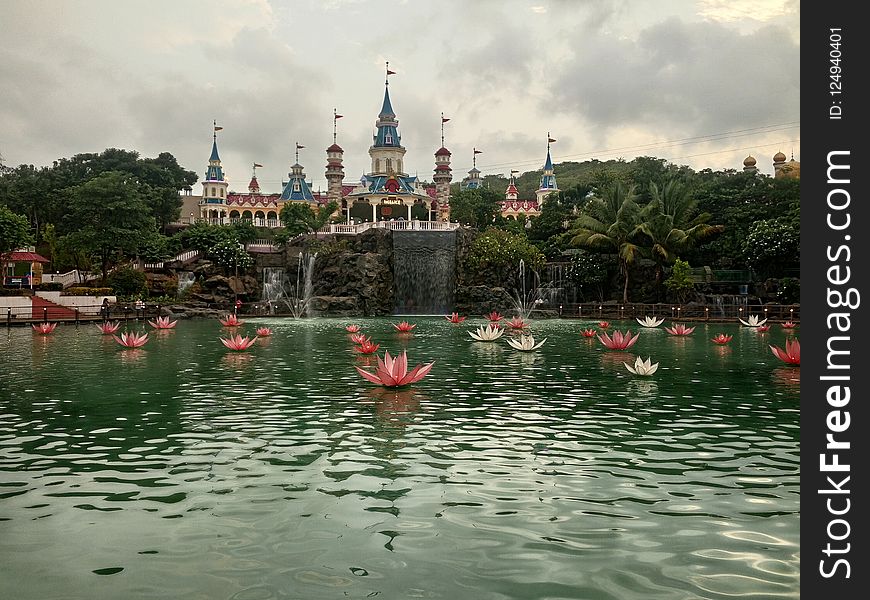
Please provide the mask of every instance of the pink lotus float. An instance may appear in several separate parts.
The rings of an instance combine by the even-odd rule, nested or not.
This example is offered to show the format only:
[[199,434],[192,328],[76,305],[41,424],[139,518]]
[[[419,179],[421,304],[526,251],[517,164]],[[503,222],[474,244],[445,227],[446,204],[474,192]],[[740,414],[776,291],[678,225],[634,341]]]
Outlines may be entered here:
[[113,339],[119,344],[127,348],[142,348],[148,340],[148,334],[146,333],[141,335],[134,332],[123,332],[119,337],[113,335]]
[[771,350],[775,356],[787,364],[799,366],[800,364],[800,345],[799,340],[793,339],[787,339],[785,345],[785,351],[777,346],[770,345]]
[[420,380],[428,374],[435,362],[424,365],[419,364],[409,372],[407,368],[407,353],[403,352],[394,359],[387,350],[383,359],[378,356],[378,364],[375,374],[358,367],[354,367],[360,375],[370,382],[388,387],[398,387],[412,384]]
[[597,325],[602,329],[607,329],[610,327],[610,323],[607,321],[602,321]]
[[273,332],[270,328],[266,327],[260,327],[256,329],[256,333],[258,337],[266,337],[270,336],[274,333]]
[[359,325],[354,324],[350,324],[345,327],[345,330],[349,333],[356,333],[360,332],[361,329]]
[[405,321],[393,325],[396,330],[402,333],[408,333],[412,331],[416,326],[416,324],[411,324]]
[[677,336],[685,336],[689,335],[694,332],[695,327],[687,327],[682,324],[676,324],[672,327],[665,327],[665,330],[672,335]]
[[483,316],[491,322],[497,323],[505,318],[497,311],[493,311],[488,314]]
[[121,323],[117,321],[109,321],[96,325],[103,335],[111,335],[117,332],[120,327]]
[[458,313],[454,312],[452,314],[445,317],[448,321],[455,324],[461,323],[468,317],[462,316],[461,317]]
[[244,321],[238,319],[238,317],[234,314],[228,314],[223,319],[219,319],[219,322],[225,327],[237,327],[243,325]]
[[756,331],[763,333],[769,331],[770,327],[770,325],[761,325],[756,328]]
[[355,347],[355,351],[361,354],[367,355],[376,353],[379,347],[379,344],[375,344],[369,339],[365,339]]
[[524,321],[521,317],[515,317],[507,322],[508,327],[514,330],[521,330],[525,329],[529,327],[529,323]]
[[52,333],[56,327],[58,323],[55,322],[51,323],[45,323],[33,324],[32,327],[35,332],[41,335],[46,335]]
[[796,327],[796,323],[789,321],[782,323],[782,328],[787,329],[793,329]]
[[360,344],[364,341],[368,339],[366,335],[362,333],[355,333],[350,336],[351,341],[355,344]]
[[630,329],[623,333],[617,330],[613,332],[612,337],[606,333],[606,332],[597,336],[599,341],[606,347],[613,350],[624,350],[634,345],[639,337],[639,333],[632,337]]
[[229,338],[220,338],[220,340],[224,346],[231,350],[238,351],[243,351],[249,349],[257,341],[257,337],[250,338],[247,336],[243,337],[239,334],[234,335],[230,335]]
[[148,324],[157,329],[165,330],[166,329],[171,329],[175,327],[178,321],[170,321],[169,317],[164,317],[158,316],[155,321],[148,321]]
[[589,338],[593,338],[597,336],[597,331],[594,329],[589,328],[591,329],[585,329],[581,331],[581,333],[584,337]]
[[731,341],[733,337],[732,335],[727,335],[723,333],[718,333],[715,337],[710,339],[715,343],[721,345],[725,345]]

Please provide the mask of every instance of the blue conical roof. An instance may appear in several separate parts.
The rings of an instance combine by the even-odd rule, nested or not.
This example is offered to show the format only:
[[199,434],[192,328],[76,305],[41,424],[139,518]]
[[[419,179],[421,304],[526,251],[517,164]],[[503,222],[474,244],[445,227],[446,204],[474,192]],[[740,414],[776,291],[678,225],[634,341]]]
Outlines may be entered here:
[[211,155],[209,160],[214,161],[219,161],[220,159],[218,153],[218,151],[216,142],[216,138],[215,137],[213,144]]
[[381,111],[378,118],[391,117],[395,117],[395,114],[391,105],[389,94],[388,84],[385,88],[385,92],[383,104]]
[[546,160],[544,167],[543,166],[544,171],[552,171],[553,169],[553,165],[551,159],[549,148],[548,148]]

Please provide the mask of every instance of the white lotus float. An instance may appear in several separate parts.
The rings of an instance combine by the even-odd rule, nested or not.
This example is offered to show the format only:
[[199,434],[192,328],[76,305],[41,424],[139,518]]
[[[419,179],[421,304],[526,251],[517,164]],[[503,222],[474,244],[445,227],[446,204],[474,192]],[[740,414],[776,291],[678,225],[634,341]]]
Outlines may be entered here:
[[469,332],[470,336],[477,341],[490,342],[494,341],[499,338],[504,334],[504,329],[494,325],[489,325],[485,326],[479,326],[476,331]]
[[546,342],[546,338],[545,338],[535,345],[535,338],[531,335],[521,335],[519,339],[508,339],[508,344],[517,350],[527,352],[535,350],[541,347]]
[[759,317],[756,315],[749,315],[747,322],[741,318],[738,319],[743,325],[751,327],[757,327],[764,324],[767,320],[767,318],[759,320]]
[[639,356],[638,356],[633,367],[627,363],[623,363],[631,373],[642,376],[648,376],[653,374],[657,370],[659,363],[651,364],[651,356],[645,361]]
[[636,320],[640,325],[644,327],[653,328],[657,327],[662,324],[664,320],[663,318],[657,319],[654,317],[646,316],[642,319],[637,317]]

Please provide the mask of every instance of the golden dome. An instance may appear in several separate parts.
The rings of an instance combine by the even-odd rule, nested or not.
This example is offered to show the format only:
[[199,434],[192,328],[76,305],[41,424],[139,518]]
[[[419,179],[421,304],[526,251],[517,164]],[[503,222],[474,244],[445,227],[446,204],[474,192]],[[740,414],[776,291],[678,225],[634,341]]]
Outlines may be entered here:
[[755,158],[750,155],[746,157],[743,162],[744,166],[749,167],[755,166],[757,162]]
[[781,152],[778,152],[774,155],[773,160],[775,163],[780,162],[785,162],[787,158],[785,154]]

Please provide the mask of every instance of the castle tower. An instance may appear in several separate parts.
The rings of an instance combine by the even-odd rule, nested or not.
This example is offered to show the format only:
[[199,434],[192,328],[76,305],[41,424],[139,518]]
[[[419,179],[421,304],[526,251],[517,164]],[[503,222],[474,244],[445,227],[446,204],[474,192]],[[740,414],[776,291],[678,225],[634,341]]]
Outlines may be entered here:
[[751,154],[744,159],[743,164],[744,165],[743,170],[744,172],[753,173],[757,173],[758,169],[756,165],[757,161]]
[[556,181],[553,165],[550,152],[550,143],[557,141],[551,137],[548,131],[547,154],[539,189],[535,192],[539,208],[541,207],[549,194],[559,191]]
[[342,184],[344,177],[343,164],[343,150],[337,143],[337,119],[342,118],[344,115],[338,115],[334,108],[334,121],[333,144],[326,149],[327,154],[326,177],[328,183],[327,194],[329,201],[341,202],[342,198]]
[[398,121],[392,107],[389,92],[389,83],[388,76],[395,73],[389,70],[389,63],[387,63],[384,98],[382,108],[375,124],[377,131],[373,137],[373,144],[369,150],[372,163],[371,173],[376,176],[407,176],[403,169],[403,160],[406,150],[401,144],[401,139],[397,131]]
[[292,165],[288,174],[288,180],[285,184],[280,197],[280,201],[294,201],[298,202],[305,201],[314,203],[315,199],[311,190],[309,183],[305,181],[304,167],[299,162],[299,149],[306,147],[296,142],[296,162]]
[[260,194],[260,189],[257,178],[256,171],[257,167],[261,167],[263,166],[257,163],[253,163],[252,168],[252,177],[249,183],[248,188],[249,193],[253,195]]
[[476,155],[483,152],[473,148],[473,165],[472,169],[468,171],[468,176],[464,178],[461,187],[464,189],[478,189],[482,187],[482,182],[480,178],[480,171],[476,167]]
[[515,179],[514,175],[515,171],[512,170],[508,186],[505,193],[505,200],[510,201],[514,201],[518,200],[518,191],[515,185]]
[[216,141],[217,132],[223,129],[217,125],[215,120],[214,125],[212,150],[203,182],[203,191],[200,203],[200,217],[208,219],[213,222],[220,222],[226,216],[225,211],[228,183],[225,178],[222,168]]
[[444,124],[451,119],[445,118],[442,112],[441,117],[441,146],[435,153],[435,168],[433,177],[436,187],[436,195],[439,213],[438,218],[442,221],[449,222],[450,210],[449,202],[450,194],[450,184],[452,180],[452,170],[450,166],[451,152],[445,147],[444,138]]

